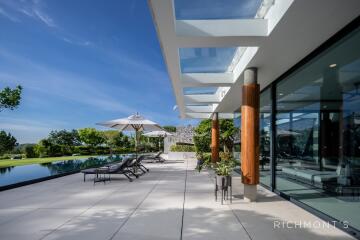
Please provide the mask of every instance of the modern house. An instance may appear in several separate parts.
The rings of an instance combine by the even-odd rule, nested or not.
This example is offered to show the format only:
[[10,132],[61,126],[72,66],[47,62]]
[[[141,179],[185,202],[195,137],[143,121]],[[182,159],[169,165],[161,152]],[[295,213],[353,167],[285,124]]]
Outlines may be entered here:
[[242,181],[244,185],[244,197],[251,201],[256,199],[256,185],[260,184],[324,219],[336,222],[337,226],[356,236],[360,236],[360,72],[360,1],[356,0],[296,0],[221,0],[149,0],[159,40],[172,84],[181,118],[213,119],[212,157],[214,161],[218,161],[219,118],[232,118],[239,129],[240,135],[238,151],[241,159]]

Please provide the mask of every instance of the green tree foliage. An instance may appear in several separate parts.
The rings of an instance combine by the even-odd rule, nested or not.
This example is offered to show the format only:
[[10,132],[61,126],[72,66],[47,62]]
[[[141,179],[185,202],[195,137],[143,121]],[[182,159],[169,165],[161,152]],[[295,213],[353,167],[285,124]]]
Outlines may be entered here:
[[61,156],[64,155],[62,150],[63,150],[61,146],[53,143],[47,139],[43,139],[39,141],[39,142],[35,147],[35,154],[41,157]]
[[234,142],[234,136],[236,132],[236,128],[234,125],[234,124],[233,120],[229,119],[222,119],[219,121],[220,135],[220,142],[223,146],[224,150],[224,152],[230,152],[233,150]]
[[78,131],[74,130],[70,131],[65,130],[61,130],[59,131],[51,131],[48,138],[48,141],[55,145],[72,146],[77,146],[81,145],[81,143]]
[[8,152],[12,151],[17,144],[17,142],[16,138],[9,133],[7,133],[4,131],[0,131],[0,154],[8,153]]
[[0,111],[5,110],[3,109],[8,109],[12,110],[16,108],[20,103],[21,97],[22,88],[20,85],[13,89],[6,87],[1,91],[0,92]]
[[168,132],[176,132],[176,127],[174,126],[169,126],[171,125],[167,126],[163,126],[163,129],[167,131]]
[[[210,118],[205,120],[201,121],[195,129],[194,142],[197,152],[211,152],[210,146],[211,142],[211,133],[212,121]],[[219,119],[220,137],[220,144],[226,152],[232,151],[234,138],[233,137],[236,131],[236,127],[234,125],[233,121],[229,119]]]
[[195,134],[193,139],[194,141],[195,147],[197,152],[209,152],[211,151],[210,147],[211,141],[211,121],[210,119],[206,119],[206,120],[201,121],[197,127],[195,129]]
[[106,139],[103,133],[99,131],[94,128],[84,128],[78,130],[79,136],[81,141],[86,144],[93,147],[106,143]]
[[33,158],[38,157],[38,156],[35,150],[35,146],[33,145],[28,144],[28,146],[27,144],[24,148],[24,152],[27,158]]
[[121,132],[115,130],[112,130],[108,131],[104,131],[103,133],[106,140],[107,145],[112,148],[116,147],[129,148],[131,147],[131,143],[128,136],[124,134]]

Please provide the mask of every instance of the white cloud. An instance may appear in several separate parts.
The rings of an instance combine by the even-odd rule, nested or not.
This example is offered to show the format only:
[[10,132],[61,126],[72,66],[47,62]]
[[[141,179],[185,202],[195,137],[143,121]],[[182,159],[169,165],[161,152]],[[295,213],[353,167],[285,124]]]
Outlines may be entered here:
[[10,20],[14,22],[20,22],[20,20],[18,18],[7,12],[2,8],[0,6],[0,15],[1,15]]
[[90,41],[76,40],[74,39],[76,38],[67,37],[63,37],[62,40],[70,44],[81,46],[88,47],[96,45],[94,43]]
[[53,19],[50,17],[44,12],[39,9],[37,9],[36,7],[32,9],[34,14],[34,16],[35,16],[41,21],[49,27],[56,27],[56,24],[55,24]]
[[54,21],[49,15],[46,11],[46,7],[43,1],[39,1],[35,0],[31,1],[11,0],[5,0],[0,2],[0,14],[6,17],[12,21],[20,22],[19,17],[26,17],[31,18],[40,22],[51,28],[57,27]]
[[5,130],[3,131],[9,132],[17,139],[19,143],[35,143],[40,139],[44,138],[48,135],[51,130],[58,130],[63,129],[69,124],[61,121],[50,121],[44,122],[36,121],[28,119],[15,118],[11,117],[6,117],[0,116],[0,130]]
[[[34,61],[22,57],[16,56],[4,50],[0,49],[0,57],[4,57],[8,61],[18,67],[22,71],[4,71],[0,72],[0,82],[3,82],[15,84],[21,84],[24,88],[39,92],[53,96],[58,96],[64,99],[69,100],[107,111],[128,114],[136,112],[136,110],[129,106],[121,103],[121,97],[113,98],[106,90],[108,86],[103,85],[101,80],[88,78],[69,72],[50,68],[34,62]],[[129,102],[127,98],[130,96],[123,92],[123,96],[124,102]]]

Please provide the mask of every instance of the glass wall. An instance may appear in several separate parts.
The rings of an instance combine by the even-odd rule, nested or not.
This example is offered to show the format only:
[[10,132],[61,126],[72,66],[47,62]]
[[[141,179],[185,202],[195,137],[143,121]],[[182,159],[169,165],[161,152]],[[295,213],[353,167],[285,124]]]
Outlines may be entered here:
[[234,137],[234,147],[233,152],[235,160],[240,161],[240,155],[241,151],[240,138],[241,120],[240,108],[238,111],[234,112],[234,125],[236,129],[236,131]]
[[269,187],[271,186],[270,155],[270,131],[271,111],[271,107],[270,88],[265,91],[261,93],[260,100],[260,122],[259,127],[260,125],[260,157],[259,161],[260,167],[260,182],[265,185]]
[[[318,55],[287,77],[277,82],[261,93],[260,103],[260,182],[264,185],[271,187],[275,184],[275,189],[280,192],[337,220],[345,226],[350,226],[358,232],[360,231],[360,71],[360,27]],[[272,103],[276,108],[275,120],[276,136],[272,136],[271,127],[272,119],[271,115]],[[240,159],[240,139],[236,141],[235,156]],[[240,128],[240,113],[235,112],[235,125]],[[274,167],[272,167],[271,154],[271,146],[274,146]]]
[[344,221],[356,229],[360,229],[360,75],[360,30],[358,29],[318,56],[287,78],[279,82],[276,86],[276,103],[277,107],[276,120],[276,189],[340,221]]

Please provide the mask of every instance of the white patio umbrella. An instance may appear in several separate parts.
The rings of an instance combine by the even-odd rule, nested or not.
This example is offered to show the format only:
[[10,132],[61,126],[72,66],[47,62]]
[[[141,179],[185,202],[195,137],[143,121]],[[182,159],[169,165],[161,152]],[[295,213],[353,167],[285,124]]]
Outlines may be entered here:
[[152,131],[163,130],[158,124],[152,121],[146,119],[142,116],[137,113],[126,118],[116,119],[104,122],[98,123],[96,124],[103,126],[117,129],[120,131],[135,131],[135,146],[136,156],[137,154],[137,149],[139,133],[141,131]]
[[[166,131],[162,130],[157,130],[159,131],[153,131],[146,133],[143,134],[143,136],[150,137],[162,137],[164,138],[168,136],[172,136],[174,135]],[[160,149],[161,144],[159,140],[159,151]]]
[[157,130],[159,131],[153,131],[146,133],[143,134],[143,136],[152,137],[161,137],[172,136],[174,135],[166,131],[162,130]]

